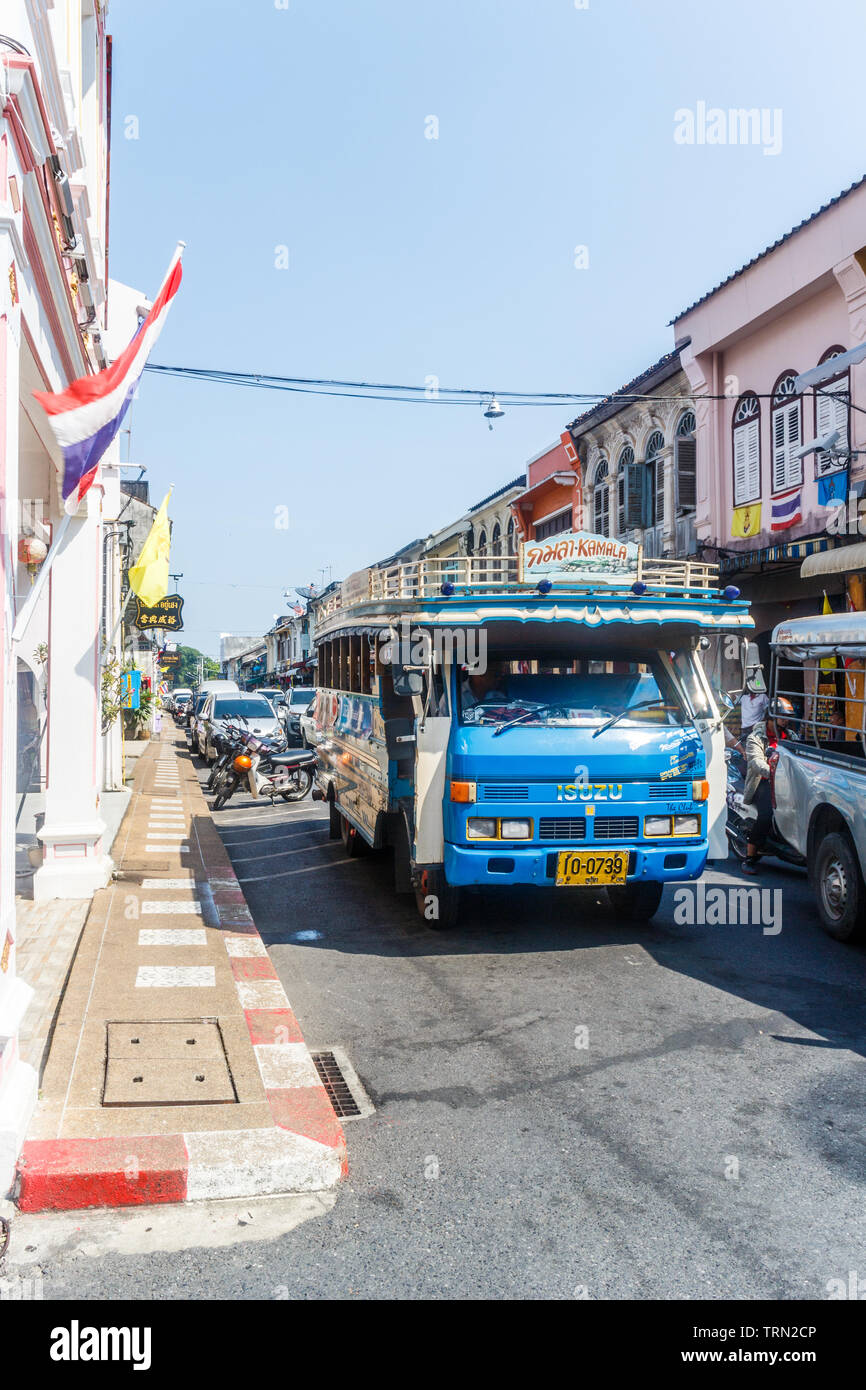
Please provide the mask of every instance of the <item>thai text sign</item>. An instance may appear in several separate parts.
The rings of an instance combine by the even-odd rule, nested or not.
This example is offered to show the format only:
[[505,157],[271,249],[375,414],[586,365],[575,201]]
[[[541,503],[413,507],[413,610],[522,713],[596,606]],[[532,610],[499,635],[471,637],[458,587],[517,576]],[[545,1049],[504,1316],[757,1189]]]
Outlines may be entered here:
[[133,669],[121,673],[121,707],[125,709],[139,709],[142,675],[140,670]]
[[174,631],[181,630],[183,626],[182,619],[183,598],[177,594],[165,596],[158,604],[148,607],[141,603],[140,599],[136,598],[137,609],[133,624],[141,630],[157,628]]
[[533,540],[523,542],[521,548],[521,573],[523,582],[532,583],[544,577],[554,583],[581,583],[607,585],[628,583],[637,573],[638,546],[631,542],[621,541],[584,531],[561,533],[543,541]]

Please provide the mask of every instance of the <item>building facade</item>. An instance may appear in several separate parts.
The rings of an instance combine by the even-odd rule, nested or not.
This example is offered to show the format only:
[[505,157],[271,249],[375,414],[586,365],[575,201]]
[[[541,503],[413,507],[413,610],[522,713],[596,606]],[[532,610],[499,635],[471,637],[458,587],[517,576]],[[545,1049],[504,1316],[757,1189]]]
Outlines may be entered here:
[[59,543],[47,583],[38,576],[39,561],[61,522],[60,456],[34,390],[57,391],[106,365],[108,86],[108,48],[102,5],[95,0],[71,0],[61,7],[46,0],[6,0],[0,45],[0,503],[2,510],[0,648],[0,1194],[8,1187],[17,1149],[35,1100],[36,1077],[18,1056],[17,1032],[31,992],[15,974],[15,853],[18,776],[44,787],[43,861],[33,880],[34,897],[86,897],[107,881],[112,864],[103,848],[104,825],[99,814],[104,755],[100,703],[100,635],[103,567],[102,486],[94,486]]
[[[843,557],[824,558],[825,552],[863,540],[855,525],[852,534],[837,535],[838,500],[863,491],[866,442],[866,361],[832,376],[819,391],[797,390],[797,376],[866,340],[866,180],[860,180],[675,318],[674,328],[695,403],[697,451],[696,536],[703,555],[718,562],[751,602],[762,646],[776,621],[821,611],[824,592],[835,607],[860,606],[866,554],[862,548]],[[834,452],[801,452],[804,445],[837,429],[840,436]]]

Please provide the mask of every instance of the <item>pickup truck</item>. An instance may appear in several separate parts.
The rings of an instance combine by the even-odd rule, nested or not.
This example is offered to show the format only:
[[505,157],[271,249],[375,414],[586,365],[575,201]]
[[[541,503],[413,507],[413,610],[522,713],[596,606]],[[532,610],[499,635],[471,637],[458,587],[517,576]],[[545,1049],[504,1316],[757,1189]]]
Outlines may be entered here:
[[790,698],[798,711],[797,738],[780,742],[773,781],[776,827],[785,840],[805,858],[821,925],[834,939],[849,942],[866,935],[866,735],[864,731],[864,681],[866,677],[866,611],[792,619],[779,624],[772,633],[771,695]]

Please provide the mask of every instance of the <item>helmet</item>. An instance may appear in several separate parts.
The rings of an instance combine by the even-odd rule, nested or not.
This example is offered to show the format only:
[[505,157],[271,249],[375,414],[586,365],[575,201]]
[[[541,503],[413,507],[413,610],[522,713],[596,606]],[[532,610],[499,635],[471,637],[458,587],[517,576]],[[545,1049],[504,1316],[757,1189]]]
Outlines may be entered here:
[[790,700],[783,696],[777,696],[769,705],[766,714],[767,718],[783,723],[794,718],[795,714],[794,708]]

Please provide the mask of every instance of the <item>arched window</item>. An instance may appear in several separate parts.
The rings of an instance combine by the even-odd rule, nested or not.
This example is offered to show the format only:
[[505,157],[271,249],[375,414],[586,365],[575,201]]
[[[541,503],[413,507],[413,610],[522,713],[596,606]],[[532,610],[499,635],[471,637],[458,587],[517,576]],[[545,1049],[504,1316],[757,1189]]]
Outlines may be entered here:
[[[845,466],[850,436],[850,374],[847,369],[838,376],[816,388],[814,395],[814,438],[823,438],[838,430],[839,437],[834,446],[834,453],[843,454],[841,458],[824,451],[815,453],[815,476],[819,477]],[[838,345],[827,350],[821,358],[823,364],[842,354],[846,350]]]
[[497,557],[501,556],[502,551],[501,542],[501,530],[500,523],[495,522],[492,532],[492,538],[491,551],[492,555]]
[[796,455],[802,443],[802,399],[795,389],[795,371],[789,370],[780,376],[773,390],[771,408],[771,441],[772,451],[771,492],[776,493],[784,492],[803,483],[803,461]]
[[618,534],[621,538],[627,530],[626,521],[626,506],[627,474],[629,467],[635,463],[634,449],[628,444],[621,450],[617,465],[617,492]]
[[603,457],[596,465],[593,482],[593,528],[596,534],[607,536],[610,534],[610,506],[609,469],[607,461]]
[[516,553],[516,527],[513,513],[509,518],[507,528],[506,554],[513,557]]
[[760,403],[756,394],[750,391],[741,396],[735,406],[732,423],[733,499],[734,507],[759,500],[761,493],[760,424]]
[[696,418],[694,410],[685,410],[676,427],[675,440],[676,510],[678,515],[694,511],[696,504]]
[[476,553],[480,556],[486,556],[487,552],[487,535],[486,530],[482,529],[479,534],[478,541],[478,545]]
[[650,473],[650,485],[651,511],[649,524],[653,526],[662,525],[664,521],[664,461],[660,456],[664,446],[664,436],[660,430],[654,430],[650,436],[646,444],[645,461]]

